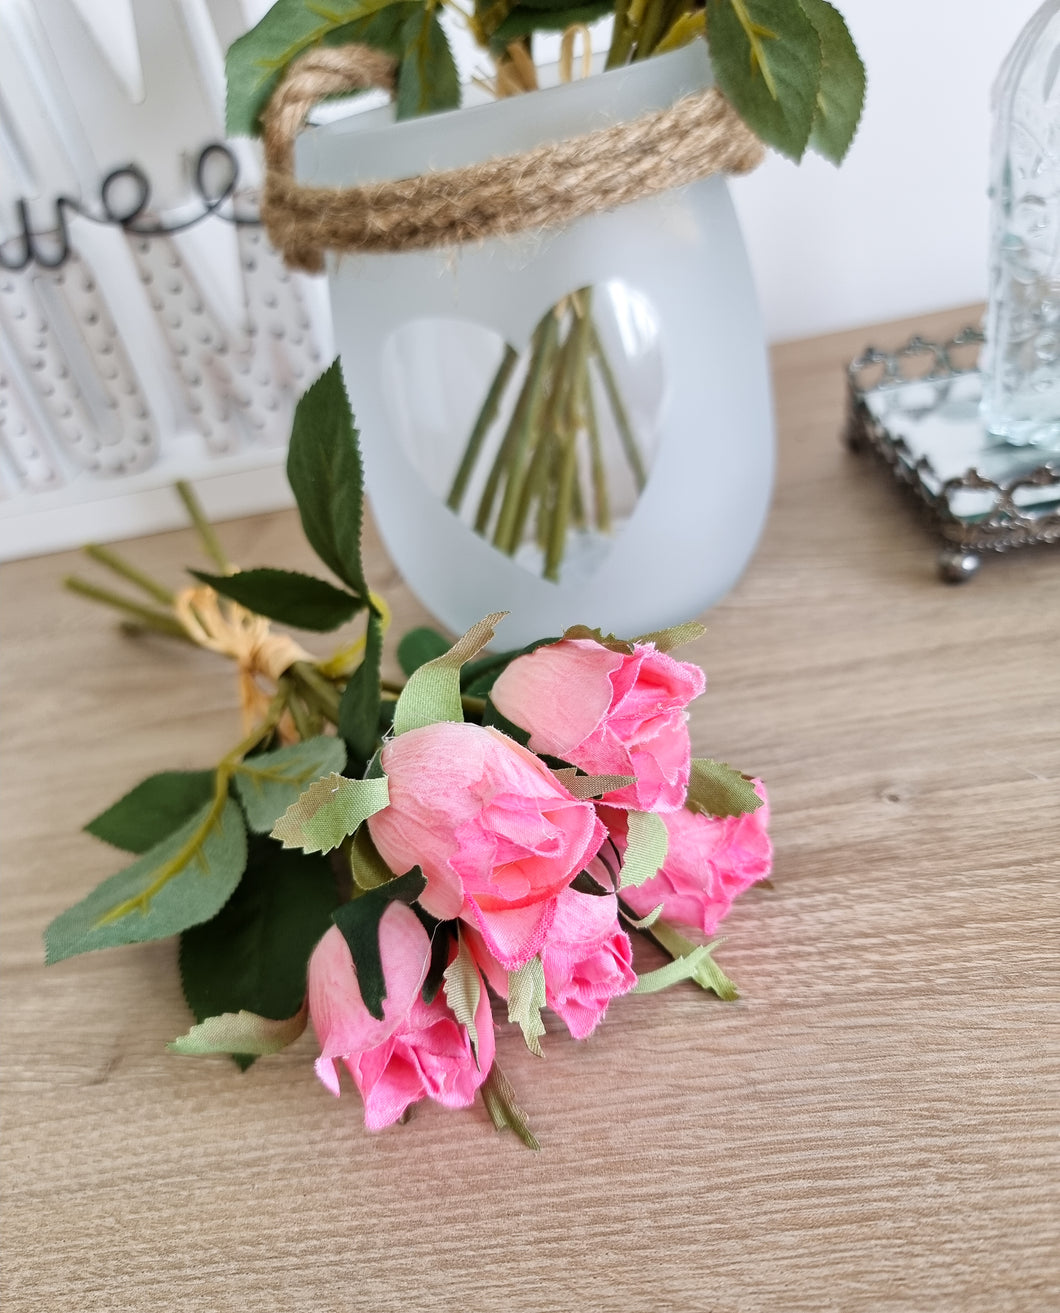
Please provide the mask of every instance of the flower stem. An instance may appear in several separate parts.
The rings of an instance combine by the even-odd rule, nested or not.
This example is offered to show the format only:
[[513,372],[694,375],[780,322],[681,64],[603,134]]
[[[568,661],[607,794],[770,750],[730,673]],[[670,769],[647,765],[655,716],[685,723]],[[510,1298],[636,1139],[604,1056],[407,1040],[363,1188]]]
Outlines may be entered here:
[[297,661],[289,669],[288,674],[292,682],[309,708],[316,711],[334,724],[338,723],[340,700],[340,694],[333,684],[316,669],[309,661]]
[[75,576],[67,576],[62,583],[70,591],[94,601],[118,610],[135,620],[138,625],[169,637],[191,642],[192,640],[183,627],[173,616],[132,601],[117,593],[90,583]]
[[[557,436],[561,428],[566,395],[571,381],[572,345],[572,329],[568,329],[566,339],[557,348],[550,372],[550,387],[547,403],[538,424],[532,459],[522,480],[513,521],[505,550],[513,555],[523,538],[527,520],[534,501],[545,498],[549,490],[548,479],[555,460]],[[569,298],[570,306],[575,305],[576,293]],[[566,311],[566,299],[557,308]],[[548,539],[539,533],[538,537],[542,543]]]
[[480,454],[485,437],[496,416],[503,395],[518,360],[518,352],[506,343],[501,363],[495,374],[476,420],[452,484],[446,503],[454,511],[458,511],[464,496],[471,474]]
[[612,38],[605,65],[606,71],[626,63],[632,48],[634,34],[629,15],[632,0],[617,0]]
[[288,699],[287,707],[299,737],[303,741],[313,737],[320,733],[322,726],[322,716],[300,698],[292,696]]
[[174,600],[173,592],[145,573],[110,548],[100,544],[89,544],[82,549],[87,556],[132,583],[164,605],[171,606]]
[[206,517],[201,505],[191,486],[186,481],[178,481],[175,487],[191,519],[206,553],[224,574],[231,573],[231,566],[212,525]]
[[582,399],[589,442],[590,462],[594,501],[594,514],[597,529],[602,533],[608,534],[612,532],[612,520],[606,468],[604,462],[593,394],[592,379],[587,368],[582,379]]
[[530,382],[534,372],[534,363],[541,349],[547,321],[552,318],[551,310],[535,329],[532,339],[532,355],[530,365],[508,426],[495,457],[480,498],[474,524],[475,531],[482,535],[486,534],[492,514],[494,503],[501,479],[511,459],[524,413],[530,402]]
[[557,358],[558,316],[551,312],[547,318],[540,348],[532,362],[528,375],[529,399],[522,414],[508,467],[506,486],[494,534],[494,544],[511,555],[516,546],[512,532],[528,462],[532,439],[537,434],[539,417],[544,403],[546,386],[553,376]]
[[545,563],[543,573],[545,578],[557,583],[564,553],[577,473],[576,450],[573,435],[568,435],[560,450],[555,501],[548,532]]
[[638,493],[642,492],[647,482],[647,477],[643,462],[617,382],[594,323],[591,327],[590,349],[598,367],[615,421],[621,443],[632,472]]

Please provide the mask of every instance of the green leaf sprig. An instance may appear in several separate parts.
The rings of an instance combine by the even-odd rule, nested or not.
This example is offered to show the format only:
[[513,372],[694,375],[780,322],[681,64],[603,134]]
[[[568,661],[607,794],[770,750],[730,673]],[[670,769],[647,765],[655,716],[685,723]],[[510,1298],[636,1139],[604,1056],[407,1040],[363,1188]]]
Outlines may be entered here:
[[[809,147],[838,165],[849,149],[862,114],[866,72],[842,15],[828,0],[705,0],[705,6],[690,0],[476,0],[468,24],[477,41],[500,62],[510,61],[515,46],[530,60],[534,34],[559,32],[615,14],[607,69],[669,51],[706,36],[718,86],[756,134],[770,146],[798,161]],[[262,111],[284,72],[297,57],[311,48],[361,42],[390,54],[397,64],[395,111],[399,119],[455,108],[461,103],[458,74],[440,16],[441,0],[278,0],[256,26],[233,44],[227,55],[227,129],[231,135],[259,135]]]

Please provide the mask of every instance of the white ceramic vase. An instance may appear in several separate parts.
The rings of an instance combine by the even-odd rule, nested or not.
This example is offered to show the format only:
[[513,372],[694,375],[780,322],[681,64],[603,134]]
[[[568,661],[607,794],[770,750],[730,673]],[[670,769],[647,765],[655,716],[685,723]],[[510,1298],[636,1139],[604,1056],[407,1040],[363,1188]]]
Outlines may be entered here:
[[[562,229],[434,252],[330,257],[329,278],[336,340],[362,440],[370,500],[388,551],[415,594],[451,630],[461,631],[490,611],[508,610],[502,641],[515,646],[579,622],[629,636],[690,619],[728,592],[747,565],[763,526],[771,491],[774,446],[767,355],[748,261],[724,179],[715,176],[685,188],[582,219]],[[460,515],[446,504],[447,492],[506,346],[524,354],[543,315],[580,289],[591,288],[598,330],[649,474],[639,494],[629,475],[600,370],[581,398],[596,415],[612,482],[609,533],[594,530],[589,449],[579,457],[579,484],[558,578],[544,578],[530,514],[525,541],[509,556],[471,526],[493,456],[485,452]],[[394,124],[390,109],[351,114],[305,132],[297,148],[300,180],[337,186],[455,167],[570,137],[662,107],[711,83],[706,45],[698,42],[671,54],[524,96]],[[517,365],[491,440],[495,454],[528,366]]]

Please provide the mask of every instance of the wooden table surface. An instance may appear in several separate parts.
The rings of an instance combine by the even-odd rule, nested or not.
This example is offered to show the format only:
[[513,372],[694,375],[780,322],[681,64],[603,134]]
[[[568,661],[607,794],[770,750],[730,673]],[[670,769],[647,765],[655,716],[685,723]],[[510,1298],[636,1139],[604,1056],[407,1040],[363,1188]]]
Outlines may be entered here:
[[[708,632],[689,654],[709,671],[708,693],[693,709],[694,749],[760,772],[773,793],[775,887],[752,890],[729,919],[719,959],[742,987],[742,1000],[725,1005],[690,986],[616,1002],[599,1033],[578,1044],[551,1026],[542,1062],[505,1023],[498,1051],[544,1146],[537,1156],[492,1129],[481,1106],[457,1114],[422,1104],[408,1126],[366,1134],[355,1092],[336,1102],[314,1081],[312,1035],[242,1075],[225,1059],[179,1059],[162,1044],[188,1027],[172,941],[126,948],[43,968],[41,933],[48,920],[122,863],[78,826],[153,769],[210,765],[238,736],[231,669],[209,653],[119,636],[107,614],[58,591],[72,554],[21,562],[3,570],[3,1290],[6,1310],[543,1310],[1020,1311],[1059,1307],[1056,934],[1060,849],[1060,553],[1042,548],[987,561],[974,583],[949,589],[936,581],[933,544],[872,463],[840,449],[844,362],[869,341],[896,346],[914,325],[904,323],[785,345],[774,353],[781,456],[774,509],[761,547],[737,590],[707,617]],[[313,568],[292,512],[231,522],[222,533],[234,560]],[[188,532],[141,539],[130,554],[172,583],[198,555]],[[394,603],[397,631],[425,618],[371,538],[370,575]],[[919,318],[927,333],[959,327],[968,311]]]

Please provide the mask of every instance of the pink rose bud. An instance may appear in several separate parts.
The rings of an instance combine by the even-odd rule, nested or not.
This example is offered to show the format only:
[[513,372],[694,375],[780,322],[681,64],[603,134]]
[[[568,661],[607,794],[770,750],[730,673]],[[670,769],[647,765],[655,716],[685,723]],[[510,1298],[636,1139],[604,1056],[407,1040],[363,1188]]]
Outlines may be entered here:
[[[619,927],[616,895],[585,895],[568,888],[558,895],[556,913],[540,955],[544,972],[547,1005],[564,1020],[573,1038],[586,1038],[603,1018],[611,999],[632,989],[638,979],[632,969],[632,947],[628,936]],[[508,998],[509,984],[507,973],[490,953],[482,937],[471,928],[465,932],[465,940],[480,971],[501,999]]]
[[429,913],[444,920],[459,916],[479,929],[491,953],[508,971],[518,968],[538,952],[555,915],[556,897],[595,855],[606,834],[591,804],[574,799],[538,757],[496,730],[464,723],[438,723],[404,733],[386,744],[380,760],[389,782],[389,805],[368,820],[371,836],[388,867],[399,874],[419,865],[428,883],[419,901]]
[[559,896],[556,916],[541,954],[548,1006],[563,1019],[574,1039],[586,1038],[603,1018],[611,999],[632,989],[638,980],[632,968],[632,947],[628,936],[619,926],[616,895],[594,896],[567,889]]
[[559,757],[591,774],[635,775],[637,782],[604,796],[609,805],[638,810],[673,811],[683,806],[689,780],[691,754],[686,707],[706,687],[703,672],[693,664],[679,662],[648,644],[638,644],[631,655],[613,652],[591,640],[577,639],[544,646],[511,662],[492,687],[491,700],[505,717],[530,733],[530,749]]
[[[772,864],[772,845],[768,834],[769,806],[764,785],[757,779],[753,783],[764,804],[754,812],[732,817],[716,818],[683,809],[663,816],[670,840],[667,856],[659,873],[640,886],[623,889],[622,897],[639,916],[645,916],[661,903],[665,919],[713,934],[737,897],[757,881],[768,877]],[[601,813],[621,851],[625,848],[625,815],[605,808]]]
[[310,1015],[323,1051],[315,1064],[318,1077],[334,1095],[340,1094],[336,1060],[344,1063],[363,1097],[367,1129],[378,1130],[397,1121],[411,1104],[428,1097],[450,1108],[469,1107],[492,1065],[495,1049],[494,1029],[487,992],[483,984],[475,1021],[479,1047],[477,1064],[467,1030],[457,1022],[440,991],[430,1006],[423,1003],[420,993],[430,960],[430,942],[426,931],[410,907],[394,901],[383,914],[379,929],[380,955],[387,989],[382,1022],[371,1016],[362,1000],[350,950],[338,927],[328,930],[315,949],[309,963],[308,995]]

